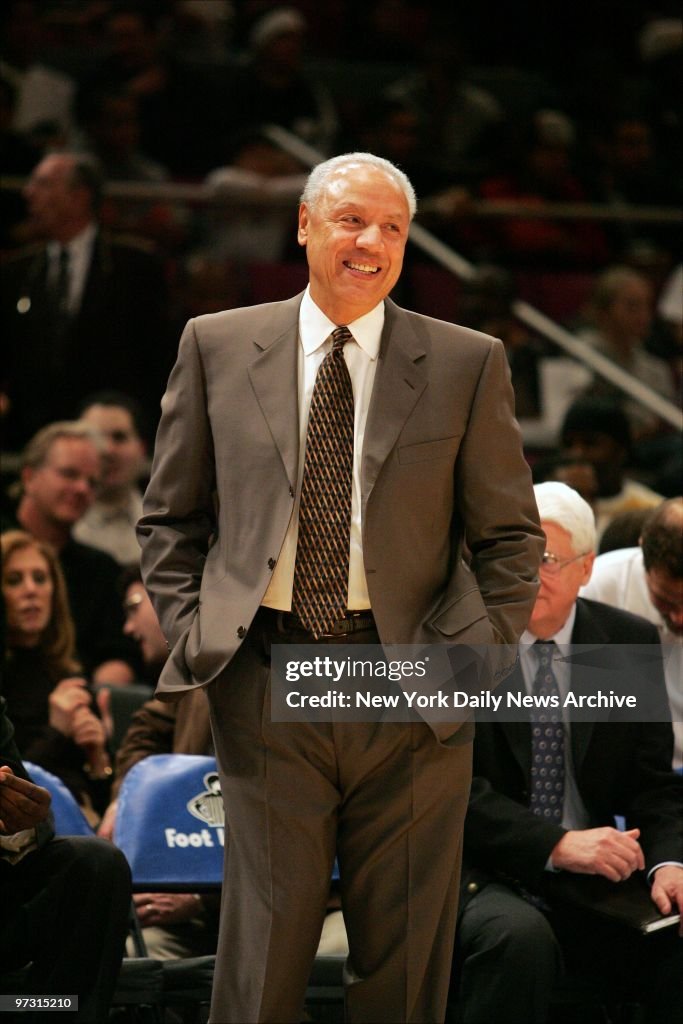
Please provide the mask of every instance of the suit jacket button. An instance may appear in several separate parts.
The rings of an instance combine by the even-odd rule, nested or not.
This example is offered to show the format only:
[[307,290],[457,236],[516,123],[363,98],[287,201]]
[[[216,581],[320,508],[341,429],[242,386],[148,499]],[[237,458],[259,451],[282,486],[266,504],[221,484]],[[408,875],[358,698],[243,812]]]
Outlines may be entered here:
[[295,494],[294,488],[290,485],[289,488],[289,493],[290,497],[294,498]]
[[243,639],[246,635],[247,631],[245,627],[241,625],[240,625],[237,630],[237,634],[238,638]]
[[479,885],[475,882],[469,882],[466,887],[466,891],[470,894],[476,894],[479,890]]
[[271,571],[275,569],[276,564],[276,560],[272,557],[268,559],[268,564],[267,562],[268,567]]

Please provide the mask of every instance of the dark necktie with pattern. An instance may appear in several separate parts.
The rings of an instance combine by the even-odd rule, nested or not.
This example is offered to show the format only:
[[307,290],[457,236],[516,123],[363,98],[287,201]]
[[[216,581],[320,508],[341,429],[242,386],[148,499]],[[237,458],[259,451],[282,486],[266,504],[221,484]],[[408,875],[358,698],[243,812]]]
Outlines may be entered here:
[[533,648],[538,660],[538,669],[533,685],[533,696],[548,699],[548,707],[535,707],[531,714],[532,748],[530,807],[534,813],[557,824],[561,823],[563,812],[564,780],[565,767],[564,754],[564,729],[560,707],[551,707],[549,698],[555,695],[561,704],[559,689],[552,667],[552,661],[556,646],[554,642],[536,641]]
[[292,610],[316,638],[331,631],[335,622],[344,617],[347,609],[354,429],[354,406],[352,384],[343,353],[343,345],[353,337],[346,326],[340,326],[332,334],[333,347],[319,366],[312,396],[307,430],[305,459],[300,503],[298,542],[293,587]]

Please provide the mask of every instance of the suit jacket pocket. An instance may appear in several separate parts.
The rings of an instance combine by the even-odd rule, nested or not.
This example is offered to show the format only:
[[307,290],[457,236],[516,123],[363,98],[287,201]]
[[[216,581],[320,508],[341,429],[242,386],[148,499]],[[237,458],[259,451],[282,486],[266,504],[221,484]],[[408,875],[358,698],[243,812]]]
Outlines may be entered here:
[[424,461],[430,461],[454,456],[457,452],[462,435],[458,435],[437,440],[402,446],[398,450],[398,459],[400,464],[407,464]]
[[455,598],[433,619],[431,624],[435,630],[446,638],[451,640],[463,633],[467,632],[466,642],[470,644],[489,644],[494,642],[494,635],[487,611],[478,588],[474,587]]

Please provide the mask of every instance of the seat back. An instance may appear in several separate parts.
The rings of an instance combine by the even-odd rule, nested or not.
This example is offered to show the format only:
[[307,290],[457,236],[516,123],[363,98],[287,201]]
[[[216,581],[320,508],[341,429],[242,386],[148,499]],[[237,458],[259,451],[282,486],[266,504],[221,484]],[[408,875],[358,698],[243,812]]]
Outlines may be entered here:
[[24,761],[24,766],[33,782],[49,791],[52,799],[51,808],[54,820],[56,834],[64,836],[92,836],[94,832],[75,798],[62,781],[55,775],[38,765],[28,761]]
[[137,763],[126,775],[119,793],[114,839],[127,858],[131,868],[134,888],[140,891],[200,891],[220,887],[222,880],[223,852],[225,833],[223,805],[215,757],[177,754],[152,755]]

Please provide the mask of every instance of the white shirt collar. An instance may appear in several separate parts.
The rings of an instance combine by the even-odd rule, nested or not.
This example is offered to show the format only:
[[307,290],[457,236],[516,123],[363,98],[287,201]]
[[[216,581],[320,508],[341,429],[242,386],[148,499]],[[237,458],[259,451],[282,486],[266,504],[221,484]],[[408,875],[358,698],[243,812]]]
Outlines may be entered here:
[[[551,637],[541,639],[554,641],[560,652],[563,656],[567,656],[570,652],[571,638],[574,626],[576,614],[576,602],[572,606],[569,616],[563,626]],[[520,649],[523,653],[539,639],[528,629],[524,631],[520,640]]]
[[[309,294],[311,288],[307,287],[301,303],[299,318],[299,330],[304,354],[308,356],[318,349],[337,327],[319,308]],[[375,360],[378,356],[385,312],[384,302],[380,302],[377,306],[362,316],[346,325],[351,332],[355,341],[371,360]]]
[[62,247],[67,250],[69,254],[69,258],[71,262],[78,259],[84,258],[88,258],[93,245],[97,231],[97,225],[92,221],[77,235],[64,245],[54,240],[49,242],[47,248],[50,259],[57,258]]

